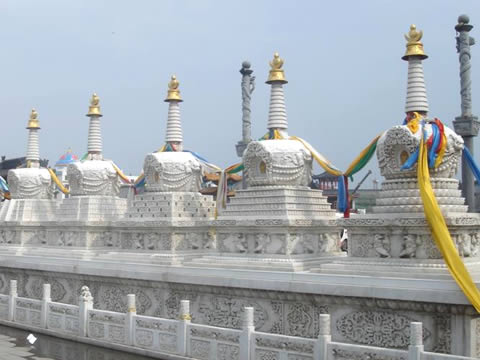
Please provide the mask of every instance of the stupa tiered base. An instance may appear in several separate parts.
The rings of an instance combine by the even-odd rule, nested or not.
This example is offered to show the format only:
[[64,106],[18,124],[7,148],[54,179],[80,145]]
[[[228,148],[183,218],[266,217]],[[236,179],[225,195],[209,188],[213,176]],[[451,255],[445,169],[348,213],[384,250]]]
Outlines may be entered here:
[[0,208],[0,221],[15,222],[36,222],[53,221],[56,217],[57,208],[58,204],[56,200],[46,199],[11,199],[3,202]]
[[[373,213],[419,213],[423,214],[423,205],[416,179],[405,178],[403,179],[390,179],[382,183],[382,190],[379,195],[373,208]],[[452,178],[432,178],[431,183],[438,203],[443,213],[464,213],[469,209],[461,195],[461,190],[459,190],[459,180]]]
[[174,218],[191,219],[195,218],[206,219],[213,218],[215,214],[215,203],[211,196],[205,196],[197,192],[146,192],[135,197],[130,207],[126,216],[127,219],[150,220],[169,218]]
[[127,210],[128,201],[125,199],[107,195],[100,195],[96,196],[76,196],[67,198],[62,201],[58,208],[58,218],[67,221],[100,222],[122,219],[125,215]]
[[234,217],[270,217],[287,219],[290,218],[306,218],[310,219],[321,218],[334,218],[335,214],[335,210],[331,209],[331,204],[328,203],[326,197],[322,195],[322,191],[303,187],[273,186],[259,186],[243,190],[237,190],[235,197],[231,198],[227,208],[221,212],[221,218]]

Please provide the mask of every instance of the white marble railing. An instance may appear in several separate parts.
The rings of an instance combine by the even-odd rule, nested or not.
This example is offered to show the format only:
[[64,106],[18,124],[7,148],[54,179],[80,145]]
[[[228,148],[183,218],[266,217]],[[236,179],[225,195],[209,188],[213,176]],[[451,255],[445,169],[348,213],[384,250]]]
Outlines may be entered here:
[[466,357],[425,352],[423,344],[422,323],[413,321],[410,325],[410,344],[408,350],[399,350],[336,342],[331,341],[330,315],[321,313],[319,321],[319,336],[315,339],[257,332],[254,326],[254,308],[244,307],[242,330],[217,327],[191,323],[188,299],[180,302],[179,320],[166,319],[137,315],[135,305],[135,295],[131,294],[127,295],[127,312],[123,313],[93,309],[93,299],[87,286],[82,287],[78,305],[69,305],[50,301],[50,284],[44,284],[42,300],[24,298],[17,295],[17,284],[15,280],[10,280],[10,295],[0,295],[0,323],[8,326],[19,327],[32,331],[111,348],[148,355],[153,357],[173,359],[177,356],[205,360],[335,360],[341,359],[410,360],[437,360],[474,359]]

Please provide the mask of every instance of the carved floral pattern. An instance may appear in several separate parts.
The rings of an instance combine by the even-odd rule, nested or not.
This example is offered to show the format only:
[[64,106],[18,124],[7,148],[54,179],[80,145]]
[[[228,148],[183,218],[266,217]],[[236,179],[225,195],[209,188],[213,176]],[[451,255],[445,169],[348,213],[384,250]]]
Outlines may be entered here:
[[[347,339],[355,343],[363,344],[382,347],[399,348],[405,348],[409,345],[410,329],[410,324],[413,320],[405,316],[387,312],[379,311],[357,311],[345,315],[337,320],[336,326],[341,335]],[[423,333],[424,340],[430,336],[430,331],[424,328]]]

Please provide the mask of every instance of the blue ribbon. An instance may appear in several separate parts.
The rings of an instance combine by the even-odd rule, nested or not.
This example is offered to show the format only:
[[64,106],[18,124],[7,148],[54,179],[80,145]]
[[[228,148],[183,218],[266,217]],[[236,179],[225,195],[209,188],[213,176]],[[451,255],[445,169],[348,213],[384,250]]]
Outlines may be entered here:
[[479,182],[480,184],[480,170],[476,164],[471,154],[466,146],[464,146],[463,151],[463,156],[466,161],[466,162],[474,175],[478,183]]
[[436,158],[437,156],[436,150],[440,141],[440,132],[437,125],[435,123],[431,123],[432,128],[432,132],[433,140],[430,150],[429,148],[428,159],[429,167],[432,168],[434,167]]
[[345,212],[348,206],[348,198],[346,192],[346,188],[345,179],[343,175],[342,175],[338,177],[338,188],[337,203],[337,207],[340,212]]

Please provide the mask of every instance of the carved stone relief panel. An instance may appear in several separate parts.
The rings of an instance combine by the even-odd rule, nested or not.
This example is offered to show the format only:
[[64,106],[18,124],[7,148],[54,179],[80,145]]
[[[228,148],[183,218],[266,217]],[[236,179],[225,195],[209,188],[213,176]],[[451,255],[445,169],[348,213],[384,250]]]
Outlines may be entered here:
[[10,244],[17,243],[17,231],[13,230],[0,230],[0,244],[6,244],[4,245]]
[[[376,311],[355,311],[346,314],[336,320],[336,330],[346,339],[354,343],[375,346],[404,349],[408,347],[410,335],[410,322],[415,321],[406,316],[394,312]],[[423,332],[424,341],[431,336],[431,331],[424,327]]]
[[449,353],[451,349],[451,315],[446,310],[460,314],[463,308],[456,306],[450,311],[448,306],[438,306],[423,303],[364,298],[349,298],[338,296],[312,295],[300,293],[268,291],[158,282],[150,282],[130,279],[121,279],[19,270],[0,268],[0,292],[4,294],[8,293],[8,282],[12,279],[18,280],[18,295],[41,299],[43,283],[50,283],[52,287],[52,299],[56,301],[77,304],[81,286],[85,285],[89,287],[94,298],[94,308],[123,312],[127,310],[126,295],[130,293],[136,294],[137,313],[177,319],[180,300],[186,299],[191,301],[192,322],[210,325],[237,328],[241,327],[242,312],[245,306],[253,306],[255,310],[255,323],[257,330],[261,331],[295,336],[316,337],[319,331],[319,314],[328,313],[332,316],[333,339],[361,344],[402,348],[408,345],[409,325],[411,321],[422,321],[424,325],[425,350]]

